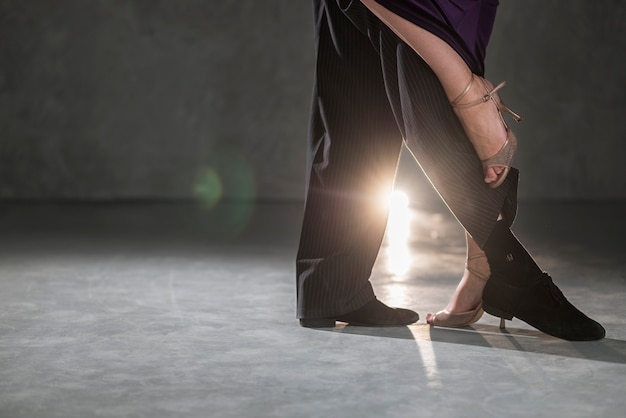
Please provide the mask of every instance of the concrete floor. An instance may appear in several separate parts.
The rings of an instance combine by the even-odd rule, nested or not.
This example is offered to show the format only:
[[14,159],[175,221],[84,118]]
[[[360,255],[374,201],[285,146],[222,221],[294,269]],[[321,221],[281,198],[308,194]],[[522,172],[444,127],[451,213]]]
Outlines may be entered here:
[[[522,204],[515,230],[573,303],[606,326],[607,339],[596,342],[573,343],[551,338],[514,319],[503,333],[497,327],[498,319],[486,315],[474,327],[455,330],[429,327],[423,322],[408,327],[381,329],[340,326],[328,331],[299,328],[295,316],[294,260],[300,219],[301,204],[222,205],[214,210],[183,204],[37,205],[0,205],[0,417],[480,417],[623,417],[626,413],[626,305],[626,263],[621,238],[626,232],[626,203],[584,204]],[[443,207],[395,210],[372,280],[381,301],[416,309],[423,316],[444,306],[460,277],[464,256],[462,231]]]

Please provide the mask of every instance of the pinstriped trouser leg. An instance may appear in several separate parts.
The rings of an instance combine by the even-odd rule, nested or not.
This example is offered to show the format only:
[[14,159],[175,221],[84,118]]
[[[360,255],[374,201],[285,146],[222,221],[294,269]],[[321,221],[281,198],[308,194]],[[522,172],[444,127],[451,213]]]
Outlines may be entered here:
[[370,42],[337,8],[333,2],[316,2],[316,13],[318,56],[310,135],[312,160],[297,265],[298,316],[307,318],[326,317],[349,312],[362,306],[374,298],[369,278],[386,227],[387,211],[381,203],[381,196],[391,191],[402,142],[402,138],[387,98],[380,65],[380,57]]
[[514,219],[516,203],[517,171],[512,169],[504,184],[493,191],[483,181],[480,161],[454,113],[437,78],[423,60],[362,6],[358,0],[338,2],[347,6],[342,10],[335,0],[315,0],[317,54],[316,85],[313,99],[310,136],[312,160],[302,230],[296,264],[298,318],[332,317],[357,309],[374,298],[369,278],[386,227],[387,211],[381,204],[381,196],[391,190],[403,138],[425,172],[454,215],[481,246],[487,239],[499,212],[504,211],[507,219]]
[[409,149],[433,185],[456,218],[480,246],[484,245],[491,232],[500,212],[511,224],[515,216],[517,205],[517,193],[518,171],[512,168],[504,183],[496,189],[491,189],[483,180],[482,165],[459,120],[453,110],[437,77],[427,64],[408,46],[402,42],[389,30],[380,33],[381,53],[389,100],[398,118],[398,122]]

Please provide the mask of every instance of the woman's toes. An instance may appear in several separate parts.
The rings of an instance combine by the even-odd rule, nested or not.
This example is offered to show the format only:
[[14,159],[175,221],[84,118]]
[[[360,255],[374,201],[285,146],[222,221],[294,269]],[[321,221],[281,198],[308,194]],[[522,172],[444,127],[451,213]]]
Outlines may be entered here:
[[426,322],[431,325],[433,325],[433,323],[435,315],[431,313],[427,313],[426,318]]
[[485,175],[485,182],[487,183],[491,183],[497,180],[500,175],[504,170],[504,168],[502,167],[490,167],[486,170]]
[[497,180],[498,175],[496,172],[493,168],[488,168],[485,173],[485,177],[484,181],[487,183],[491,183]]

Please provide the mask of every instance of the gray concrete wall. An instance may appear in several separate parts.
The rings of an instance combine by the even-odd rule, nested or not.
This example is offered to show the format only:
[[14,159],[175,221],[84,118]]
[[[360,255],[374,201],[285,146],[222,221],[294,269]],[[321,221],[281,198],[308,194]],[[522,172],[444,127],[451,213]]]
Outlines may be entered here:
[[267,0],[216,1],[212,0],[0,0],[0,133],[1,137],[0,190],[1,197],[49,197],[82,198],[187,197],[215,189],[219,182],[224,195],[238,197],[301,198],[303,193],[305,142],[314,61],[311,8],[309,1]]
[[[0,0],[0,198],[183,198],[199,196],[211,203],[221,196],[301,199],[304,188],[305,142],[314,59],[311,6],[309,0]],[[626,149],[626,114],[624,56],[626,41],[626,4],[615,0],[529,0],[502,2],[488,58],[488,76],[495,82],[505,79],[510,82],[503,94],[506,102],[525,116],[524,124],[515,127],[522,144],[517,164],[522,171],[521,198],[626,198],[626,181],[620,170]],[[428,187],[412,162],[403,157],[399,184],[417,190]]]
[[618,0],[531,0],[517,1],[503,0],[489,51],[489,74],[493,80],[507,80],[509,84],[503,93],[508,103],[524,115],[525,121],[515,128],[519,135],[522,147],[517,164],[522,171],[521,184],[522,196],[545,198],[626,198],[626,175],[621,171],[626,153],[626,3]]

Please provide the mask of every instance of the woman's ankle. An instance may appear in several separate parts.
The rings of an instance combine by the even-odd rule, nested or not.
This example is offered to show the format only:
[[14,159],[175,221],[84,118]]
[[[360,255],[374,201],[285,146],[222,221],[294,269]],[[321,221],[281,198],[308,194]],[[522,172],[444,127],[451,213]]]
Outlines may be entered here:
[[[494,98],[488,98],[487,94],[492,88],[492,84],[478,76],[473,75],[473,82],[467,86],[470,87],[451,102],[454,110],[462,125],[480,160],[485,160],[498,153],[506,141],[508,132]],[[491,167],[486,173],[485,182],[495,181],[499,172]]]
[[476,308],[480,303],[482,299],[482,293],[487,281],[485,281],[476,277],[472,277],[473,273],[466,269],[464,275],[455,292],[448,304],[446,308],[449,312],[456,313],[465,312]]

